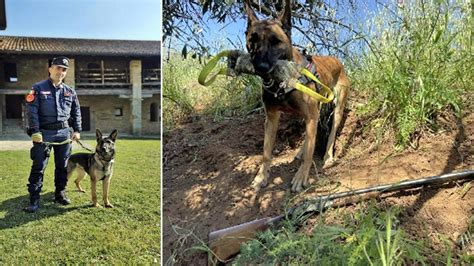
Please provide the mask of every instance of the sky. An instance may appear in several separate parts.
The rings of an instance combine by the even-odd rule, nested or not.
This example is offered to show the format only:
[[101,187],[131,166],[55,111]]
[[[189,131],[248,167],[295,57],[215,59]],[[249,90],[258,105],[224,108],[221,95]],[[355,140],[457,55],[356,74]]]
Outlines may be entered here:
[[104,39],[135,40],[161,40],[161,0],[6,0],[6,7],[7,27],[5,31],[0,31],[0,35],[9,36],[50,37],[67,38]]

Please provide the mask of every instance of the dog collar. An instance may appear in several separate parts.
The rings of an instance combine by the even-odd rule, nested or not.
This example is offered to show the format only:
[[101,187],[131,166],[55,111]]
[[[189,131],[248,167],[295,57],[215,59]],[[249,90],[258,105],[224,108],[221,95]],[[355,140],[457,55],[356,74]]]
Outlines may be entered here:
[[[284,100],[287,94],[294,90],[294,88],[290,87],[289,88],[287,87],[284,88],[279,85],[276,85],[275,87],[275,81],[274,79],[270,79],[268,80],[263,80],[262,84],[262,88],[267,92],[274,96],[276,98],[280,100]],[[276,87],[278,89],[274,90],[272,90]]]

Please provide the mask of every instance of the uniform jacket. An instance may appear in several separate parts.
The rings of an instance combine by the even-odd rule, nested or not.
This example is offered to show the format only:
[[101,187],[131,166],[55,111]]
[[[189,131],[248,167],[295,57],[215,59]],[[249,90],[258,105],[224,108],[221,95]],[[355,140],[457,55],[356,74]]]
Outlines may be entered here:
[[62,82],[57,89],[53,84],[50,78],[34,84],[30,93],[27,97],[27,105],[28,123],[29,129],[32,134],[39,132],[42,126],[59,122],[69,122],[69,126],[73,128],[74,131],[79,132],[82,130],[81,125],[81,120],[80,105],[75,90]]

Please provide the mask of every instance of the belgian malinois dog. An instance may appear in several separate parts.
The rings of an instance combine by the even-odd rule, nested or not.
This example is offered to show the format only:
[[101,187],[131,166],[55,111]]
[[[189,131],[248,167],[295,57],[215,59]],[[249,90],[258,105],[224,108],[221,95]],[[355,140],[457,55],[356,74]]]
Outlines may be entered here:
[[79,184],[86,174],[90,176],[91,180],[92,204],[96,207],[101,207],[97,200],[96,186],[98,181],[102,179],[103,187],[103,199],[105,207],[109,208],[113,208],[113,206],[108,199],[110,180],[112,176],[115,154],[115,143],[118,132],[117,130],[113,130],[109,136],[104,137],[99,129],[96,129],[96,133],[97,143],[95,153],[77,153],[70,156],[67,166],[67,172],[68,180],[75,169],[78,174],[75,182],[77,189],[81,192],[85,192]]
[[[246,33],[246,47],[251,56],[251,60],[256,72],[263,80],[263,92],[262,97],[266,114],[264,143],[263,162],[252,184],[257,191],[267,184],[275,139],[281,112],[295,113],[303,117],[305,121],[305,130],[306,134],[304,143],[296,158],[302,158],[303,162],[292,181],[292,191],[299,191],[309,183],[308,177],[312,162],[316,139],[317,127],[320,114],[320,103],[299,91],[295,90],[277,97],[280,85],[272,80],[272,72],[277,60],[288,60],[293,61],[297,64],[305,66],[312,63],[316,66],[316,70],[322,82],[332,89],[335,95],[334,104],[334,116],[324,158],[324,167],[331,166],[334,162],[334,144],[337,130],[341,122],[350,84],[342,64],[337,58],[329,56],[315,56],[307,57],[292,46],[291,35],[291,0],[286,0],[284,9],[277,19],[271,19],[259,20],[250,5],[248,1],[244,1],[248,21]],[[310,82],[305,85],[316,91],[317,87],[314,82]]]

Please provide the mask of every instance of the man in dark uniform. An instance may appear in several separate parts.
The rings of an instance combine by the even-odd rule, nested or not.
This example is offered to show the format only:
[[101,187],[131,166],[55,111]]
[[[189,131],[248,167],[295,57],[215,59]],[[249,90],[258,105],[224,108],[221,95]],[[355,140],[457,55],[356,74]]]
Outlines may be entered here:
[[[62,82],[67,73],[69,63],[69,59],[65,57],[58,57],[53,59],[49,68],[49,79],[44,80],[37,83],[33,86],[30,92],[26,97],[26,103],[28,118],[28,134],[32,136],[33,146],[30,151],[30,156],[33,162],[29,178],[28,190],[30,197],[29,205],[24,210],[28,212],[36,212],[39,208],[39,199],[43,181],[43,177],[48,161],[51,148],[54,148],[55,173],[55,202],[64,205],[70,204],[70,200],[66,197],[65,190],[67,183],[67,174],[66,165],[71,153],[71,143],[69,139],[76,140],[80,140],[81,120],[80,105],[75,90]],[[49,145],[48,143],[64,143],[60,145]]]

